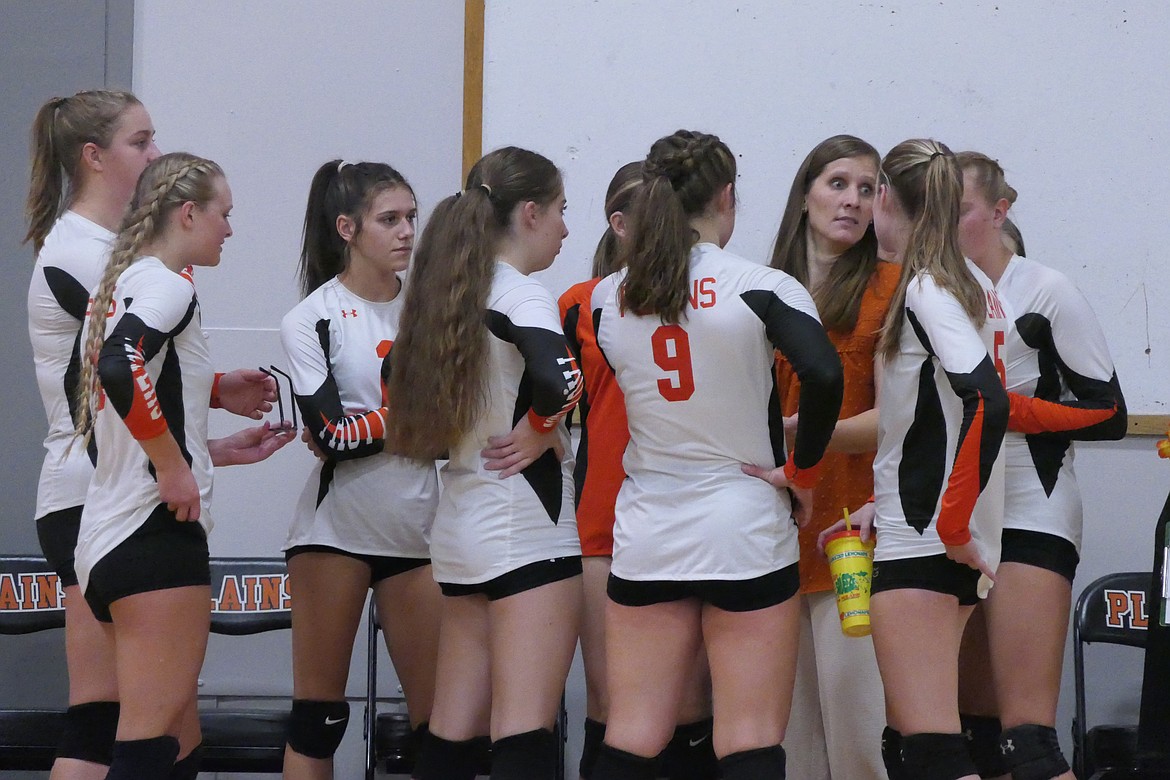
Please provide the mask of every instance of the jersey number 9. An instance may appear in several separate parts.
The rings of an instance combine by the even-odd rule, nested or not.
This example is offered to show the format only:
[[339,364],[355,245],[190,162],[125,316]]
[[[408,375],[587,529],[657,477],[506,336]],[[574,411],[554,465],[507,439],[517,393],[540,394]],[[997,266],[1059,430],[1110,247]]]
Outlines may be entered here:
[[671,402],[688,400],[693,394],[695,389],[688,335],[682,327],[676,324],[658,326],[651,338],[654,359],[657,366],[674,376],[657,380],[658,390],[663,398]]

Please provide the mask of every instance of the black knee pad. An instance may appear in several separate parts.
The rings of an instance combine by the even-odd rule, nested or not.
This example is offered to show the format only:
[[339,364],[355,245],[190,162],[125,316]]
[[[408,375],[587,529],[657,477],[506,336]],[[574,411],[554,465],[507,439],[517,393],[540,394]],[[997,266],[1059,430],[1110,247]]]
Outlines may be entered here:
[[590,780],[604,738],[606,727],[605,723],[586,718],[584,722],[584,737],[578,775],[585,780]]
[[310,758],[319,759],[331,758],[342,741],[349,720],[349,704],[344,701],[318,701],[299,699],[293,699],[287,739],[289,747],[297,753]]
[[203,752],[203,744],[200,743],[185,757],[175,762],[169,775],[168,780],[196,780],[198,775]]
[[603,743],[599,749],[597,761],[594,770],[594,779],[599,780],[654,780],[656,773],[657,758],[640,756],[613,747]]
[[736,752],[728,755],[719,760],[719,767],[725,780],[783,780],[786,776],[786,754],[781,745],[765,747]]
[[175,738],[168,735],[140,740],[116,741],[113,746],[111,767],[106,780],[141,780],[145,778],[159,778],[166,777],[175,763],[179,749],[179,741]]
[[489,737],[478,737],[462,741],[449,740],[436,736],[428,730],[422,736],[422,740],[412,776],[416,780],[472,780],[490,748],[491,743]]
[[713,719],[708,718],[693,723],[678,725],[670,741],[659,757],[659,775],[672,780],[713,780],[719,776],[719,767],[712,743]]
[[961,730],[967,741],[969,752],[981,777],[997,777],[1007,774],[1009,770],[1003,759],[1003,755],[1000,749],[1000,733],[1002,729],[1000,720],[995,717],[960,714]]
[[1069,771],[1070,767],[1060,749],[1057,733],[1054,728],[1035,724],[1023,724],[1002,731],[1000,747],[1004,762],[1011,773],[1013,780],[1048,780]]
[[120,708],[117,701],[97,701],[70,706],[66,711],[62,736],[55,757],[79,760],[108,766],[111,762]]
[[504,737],[492,743],[492,764],[491,779],[496,780],[551,780],[555,777],[558,754],[555,734],[546,728]]
[[956,780],[965,776],[979,774],[969,754],[965,737],[959,733],[921,733],[902,736],[902,753],[905,776],[912,779],[925,778],[932,780]]
[[903,738],[900,732],[886,725],[883,731],[881,739],[881,755],[887,774],[888,780],[907,780],[903,766],[902,749]]

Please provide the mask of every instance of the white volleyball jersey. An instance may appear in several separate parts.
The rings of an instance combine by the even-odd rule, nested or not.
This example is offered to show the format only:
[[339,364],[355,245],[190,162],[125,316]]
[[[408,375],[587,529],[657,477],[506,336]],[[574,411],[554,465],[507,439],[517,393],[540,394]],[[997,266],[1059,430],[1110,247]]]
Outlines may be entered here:
[[[486,402],[473,428],[450,453],[450,460],[442,469],[443,489],[432,533],[431,556],[436,581],[453,584],[481,584],[533,562],[559,557],[581,555],[574,514],[573,459],[568,432],[558,421],[577,401],[582,389],[581,374],[564,338],[555,299],[545,287],[503,262],[498,261],[487,303],[488,380]],[[502,480],[498,472],[486,471],[481,453],[490,437],[507,435],[526,414],[538,430],[556,430],[564,454],[559,460],[551,449],[518,474]]]
[[54,224],[36,260],[28,293],[29,332],[39,390],[48,421],[48,432],[44,442],[46,452],[39,477],[35,517],[40,518],[52,512],[83,504],[93,470],[93,456],[79,445],[70,447],[74,437],[74,404],[79,372],[80,334],[88,303],[89,293],[98,283],[107,263],[114,233],[72,211],[66,211]]
[[91,569],[100,559],[137,530],[161,502],[153,466],[138,442],[170,431],[190,466],[202,497],[199,522],[207,533],[211,531],[212,462],[207,447],[207,416],[214,375],[205,336],[201,328],[199,304],[189,270],[180,275],[168,269],[159,259],[147,256],[134,261],[118,278],[98,365],[104,396],[96,417],[94,433],[101,454],[85,500],[76,552],[76,566],[80,585],[84,591]]
[[741,472],[742,463],[773,467],[786,464],[782,419],[775,384],[774,359],[777,348],[790,360],[802,381],[801,410],[793,460],[800,469],[812,469],[819,461],[833,429],[842,397],[841,364],[819,321],[813,301],[802,285],[786,273],[745,260],[704,242],[691,249],[689,304],[678,324],[664,324],[658,316],[622,312],[620,298],[625,271],[601,280],[592,297],[598,344],[612,367],[625,399],[630,435],[623,463],[627,477],[617,497],[612,572],[628,580],[743,580],[771,573],[798,561],[799,552],[788,492]]
[[985,292],[988,316],[982,328],[976,328],[957,299],[924,273],[912,278],[907,286],[899,352],[883,364],[878,447],[874,468],[878,538],[875,561],[945,554],[944,544],[960,545],[974,538],[982,556],[992,568],[998,565],[1003,509],[1003,459],[999,457],[1009,412],[1003,380],[1005,348],[1012,319],[988,278],[970,262],[968,267]]
[[324,545],[359,554],[413,558],[429,558],[429,533],[438,499],[437,474],[435,466],[391,455],[383,451],[386,408],[381,372],[384,359],[396,337],[404,295],[387,302],[372,302],[355,295],[335,277],[311,293],[282,319],[281,336],[300,413],[318,448],[329,457],[325,462],[318,461],[301,496],[285,547]]
[[[1013,429],[1005,440],[1007,493],[1004,527],[1053,534],[1071,541],[1079,551],[1083,520],[1082,506],[1074,468],[1074,440],[1120,439],[1126,432],[1126,406],[1101,327],[1087,299],[1063,273],[1015,255],[995,287],[1015,312],[1015,338],[1008,341],[1007,386],[1012,393],[1062,405],[1055,413],[1064,415],[1059,433],[1027,433],[1014,431],[1017,408],[1012,409]],[[1013,408],[1019,402],[1013,395]]]

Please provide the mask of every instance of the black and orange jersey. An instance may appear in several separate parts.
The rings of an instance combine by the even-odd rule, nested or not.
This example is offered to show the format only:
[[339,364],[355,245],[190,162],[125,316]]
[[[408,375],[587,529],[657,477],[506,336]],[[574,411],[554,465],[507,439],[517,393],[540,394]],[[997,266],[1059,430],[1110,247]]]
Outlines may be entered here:
[[967,265],[982,287],[987,299],[987,318],[983,327],[977,329],[958,300],[924,273],[910,279],[906,290],[903,326],[898,354],[883,362],[878,451],[874,465],[878,536],[875,560],[919,557],[944,553],[944,544],[961,545],[975,538],[982,556],[993,566],[997,565],[1002,514],[1002,461],[999,457],[1007,424],[1008,402],[1003,380],[1009,314],[987,277],[971,263]]
[[189,271],[179,274],[168,269],[159,259],[150,256],[138,259],[119,276],[106,329],[107,334],[97,365],[104,396],[96,417],[94,433],[101,454],[86,497],[76,552],[77,574],[84,591],[91,567],[138,528],[160,502],[153,466],[138,442],[170,431],[191,468],[201,494],[200,522],[208,533],[212,527],[211,512],[212,464],[207,445],[208,404],[214,377],[205,336],[201,329],[199,304]]
[[301,496],[285,547],[324,545],[359,554],[419,558],[428,558],[428,535],[438,498],[437,474],[433,464],[424,464],[385,453],[383,447],[387,409],[380,369],[397,335],[404,294],[384,303],[365,300],[351,291],[336,277],[312,292],[282,319],[281,334],[297,405],[318,449],[328,457],[317,464]]
[[995,287],[1016,312],[1015,335],[1008,343],[1007,384],[1011,401],[1008,436],[1005,441],[1007,466],[1007,501],[1003,527],[1052,533],[1080,546],[1083,513],[1074,467],[1074,440],[1120,439],[1126,433],[1126,406],[1103,332],[1088,300],[1063,273],[1018,256],[1012,258]]
[[[629,580],[749,579],[795,564],[799,553],[788,493],[742,472],[742,463],[771,467],[783,465],[796,483],[809,486],[834,428],[842,397],[842,368],[835,350],[820,323],[812,299],[802,285],[786,273],[744,260],[712,244],[700,243],[691,250],[689,272],[690,300],[679,323],[665,325],[658,316],[622,312],[620,297],[624,271],[598,282],[592,301],[598,345],[613,370],[625,400],[630,437],[623,461],[626,475],[616,502],[613,573]],[[800,418],[792,457],[786,454],[774,368],[775,349],[786,355],[801,380]]]
[[90,290],[96,286],[106,265],[115,234],[72,211],[65,211],[54,224],[36,260],[28,292],[29,331],[38,386],[48,422],[48,432],[44,442],[46,452],[39,478],[35,517],[43,517],[49,513],[83,504],[93,470],[93,449],[88,453],[80,446],[71,447],[75,426],[75,400],[80,368],[80,333],[87,309]]
[[[431,557],[436,580],[446,583],[479,584],[539,560],[580,554],[573,508],[573,462],[568,433],[561,419],[577,402],[582,390],[581,374],[561,328],[555,299],[545,287],[502,261],[497,262],[485,313],[487,356],[486,401],[473,427],[451,451],[449,461],[442,470],[443,487],[431,537]],[[508,435],[525,416],[537,431],[555,432],[564,455],[559,459],[551,448],[519,474],[506,479],[486,469],[482,452],[491,437]]]
[[622,460],[629,438],[624,398],[611,369],[598,347],[590,307],[591,296],[601,278],[595,278],[572,286],[558,299],[565,335],[577,358],[584,377],[585,391],[577,408],[582,421],[575,473],[577,492],[577,524],[584,556],[612,556],[613,542],[614,508],[618,492],[625,477]]

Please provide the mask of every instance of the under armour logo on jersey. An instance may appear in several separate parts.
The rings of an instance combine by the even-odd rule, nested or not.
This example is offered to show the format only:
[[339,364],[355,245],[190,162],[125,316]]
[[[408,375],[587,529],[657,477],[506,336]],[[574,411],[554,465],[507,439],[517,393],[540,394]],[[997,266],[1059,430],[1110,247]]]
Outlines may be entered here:
[[355,309],[342,309],[341,311],[343,319],[346,318],[352,317],[356,318],[358,315],[358,311]]
[[1001,753],[1005,756],[1010,752],[1014,752],[1015,750],[1012,738],[1008,738],[1000,747]]

